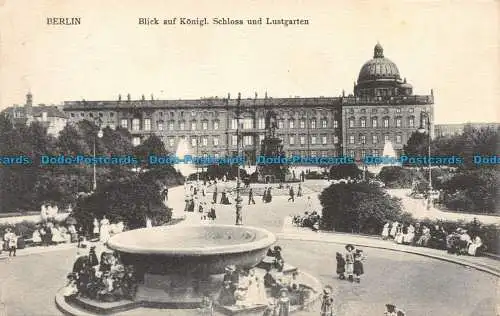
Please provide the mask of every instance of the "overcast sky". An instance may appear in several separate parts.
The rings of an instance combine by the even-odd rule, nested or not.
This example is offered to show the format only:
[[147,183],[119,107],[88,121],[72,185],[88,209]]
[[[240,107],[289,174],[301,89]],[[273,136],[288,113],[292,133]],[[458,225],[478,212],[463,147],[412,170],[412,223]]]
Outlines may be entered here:
[[[108,0],[105,4],[97,0],[0,0],[3,5],[0,10],[0,109],[13,104],[23,104],[27,90],[32,90],[35,103],[57,103],[70,100],[110,100],[129,93],[137,100],[144,93],[149,100],[151,94],[160,99],[195,98],[242,93],[243,97],[263,96],[266,90],[271,97],[305,96],[339,96],[344,89],[349,94],[363,64],[373,56],[374,45],[379,41],[384,48],[385,56],[396,63],[402,76],[412,83],[416,94],[428,94],[434,88],[436,123],[482,122],[499,121],[500,95],[499,2],[474,0],[454,1],[328,1],[259,0],[255,1],[154,1]],[[148,26],[138,25],[139,17],[157,17],[161,19],[177,17],[195,17],[243,19],[252,18],[300,18],[309,20],[309,25],[275,26],[232,25],[226,26],[210,24],[206,26],[170,25]],[[80,26],[46,26],[46,17],[82,17]]]

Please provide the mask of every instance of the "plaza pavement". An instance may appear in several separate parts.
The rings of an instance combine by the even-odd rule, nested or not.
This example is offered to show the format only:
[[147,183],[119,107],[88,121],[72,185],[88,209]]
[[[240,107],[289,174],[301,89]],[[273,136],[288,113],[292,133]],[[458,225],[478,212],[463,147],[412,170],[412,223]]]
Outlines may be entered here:
[[[433,315],[496,316],[499,286],[498,277],[491,275],[499,272],[498,263],[487,258],[463,256],[448,258],[446,252],[432,249],[398,245],[372,237],[333,233],[317,233],[291,226],[289,215],[303,213],[306,197],[297,198],[296,202],[287,202],[287,196],[275,196],[272,203],[266,204],[256,195],[256,205],[247,205],[248,199],[244,196],[243,219],[245,225],[263,227],[277,234],[279,243],[283,248],[285,259],[290,263],[317,277],[324,284],[331,284],[336,290],[336,301],[337,315],[382,315],[385,303],[394,303],[407,311],[408,315]],[[3,305],[6,315],[60,315],[53,303],[54,293],[64,284],[65,276],[71,269],[77,251],[74,244],[49,247],[19,249],[18,257],[0,261],[0,314]],[[360,285],[339,281],[333,276],[335,268],[335,252],[344,252],[345,243],[352,243],[365,248],[368,258],[365,267],[366,273]],[[199,213],[184,213],[183,187],[169,189],[169,206],[173,207],[176,215],[187,217],[179,225],[200,223]],[[234,224],[234,205],[217,205],[217,224]],[[184,311],[170,312],[143,309],[125,315],[185,315]],[[301,312],[297,316],[318,315],[318,306]],[[311,199],[315,198],[318,208],[317,193],[310,193]],[[98,244],[98,252],[105,248]],[[474,264],[477,269],[470,269]]]

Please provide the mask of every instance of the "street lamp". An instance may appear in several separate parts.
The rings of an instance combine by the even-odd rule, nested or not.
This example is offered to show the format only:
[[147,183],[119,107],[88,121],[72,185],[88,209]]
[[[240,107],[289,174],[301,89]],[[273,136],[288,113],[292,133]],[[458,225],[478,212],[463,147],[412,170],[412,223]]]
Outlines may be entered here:
[[[240,167],[237,163],[237,174],[236,197],[236,214],[235,225],[242,225],[242,199],[240,194],[241,184]],[[238,157],[240,154],[240,109],[241,93],[238,93],[238,96],[236,113],[237,127],[236,131],[237,145],[237,151]]]
[[[431,195],[432,191],[432,184],[431,151],[431,130],[430,113],[423,110],[420,114],[420,126],[418,130],[417,131],[422,134],[425,134],[427,130],[428,138],[428,184],[427,205],[427,209],[431,209],[432,199]],[[425,121],[426,128],[423,126]]]
[[96,136],[98,137],[94,137],[93,148],[93,192],[95,192],[97,187],[96,172],[96,146],[97,138],[102,138],[103,136],[103,132],[101,128],[99,126],[99,130]]

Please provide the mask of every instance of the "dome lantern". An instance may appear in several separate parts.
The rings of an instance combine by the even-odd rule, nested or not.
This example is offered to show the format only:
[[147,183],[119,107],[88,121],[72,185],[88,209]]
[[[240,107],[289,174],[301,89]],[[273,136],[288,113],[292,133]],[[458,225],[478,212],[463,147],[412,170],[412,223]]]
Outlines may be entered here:
[[380,43],[377,42],[377,43],[374,48],[374,57],[372,58],[384,58],[383,49],[383,48]]

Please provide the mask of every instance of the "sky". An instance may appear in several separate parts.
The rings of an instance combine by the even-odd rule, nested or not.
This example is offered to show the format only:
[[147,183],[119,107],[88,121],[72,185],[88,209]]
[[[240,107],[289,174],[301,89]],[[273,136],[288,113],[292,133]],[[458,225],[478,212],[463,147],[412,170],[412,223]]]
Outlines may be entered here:
[[[33,93],[35,103],[56,104],[72,100],[113,100],[130,93],[133,99],[140,99],[143,94],[149,99],[151,94],[157,99],[195,99],[241,93],[243,97],[264,96],[266,90],[269,97],[300,97],[335,96],[351,93],[362,65],[373,57],[373,49],[378,40],[383,47],[385,56],[397,64],[402,77],[413,85],[415,94],[428,94],[434,89],[436,123],[500,122],[500,34],[499,29],[500,1],[472,0],[441,1],[281,0],[199,0],[171,1],[109,0],[105,2],[97,0],[0,0],[0,109],[15,104],[23,104],[28,90]],[[179,25],[179,17],[193,18],[246,19],[250,18],[293,19],[308,19],[309,25],[204,25]],[[77,26],[47,25],[46,20],[52,17],[81,17],[81,24]],[[138,25],[138,18],[178,19],[176,25]]]

